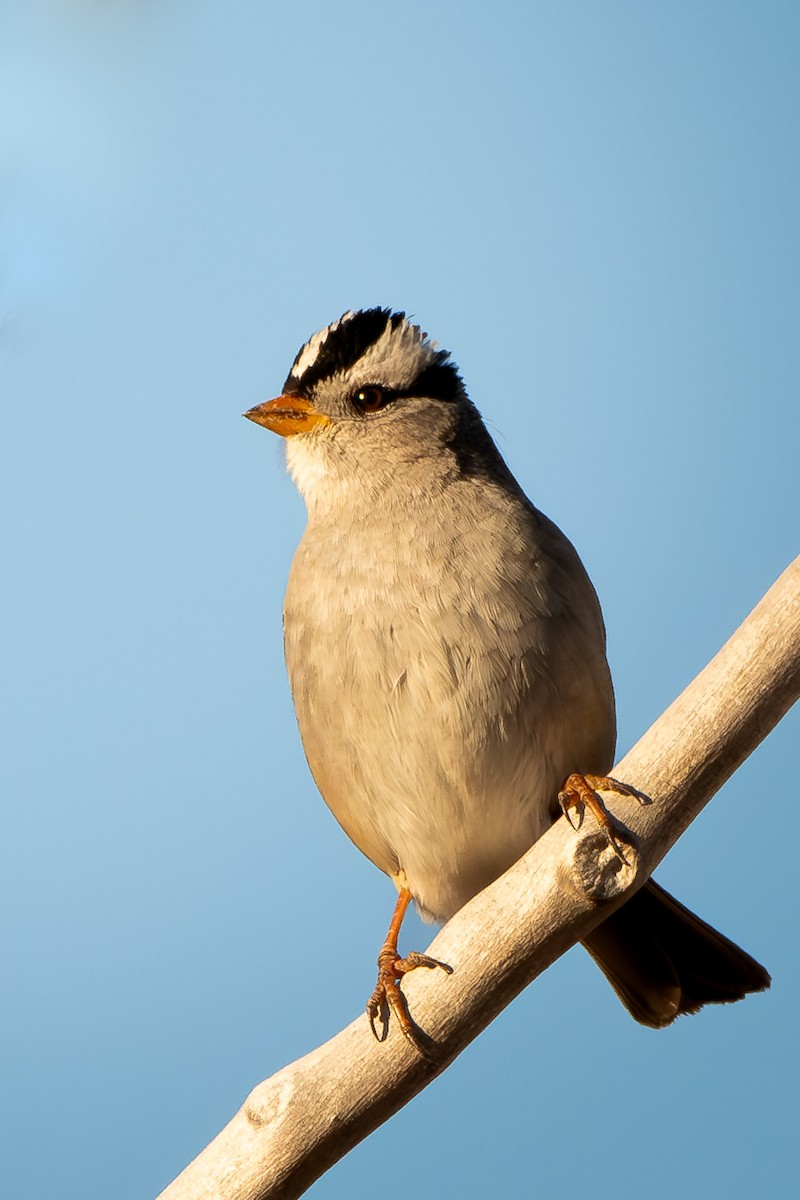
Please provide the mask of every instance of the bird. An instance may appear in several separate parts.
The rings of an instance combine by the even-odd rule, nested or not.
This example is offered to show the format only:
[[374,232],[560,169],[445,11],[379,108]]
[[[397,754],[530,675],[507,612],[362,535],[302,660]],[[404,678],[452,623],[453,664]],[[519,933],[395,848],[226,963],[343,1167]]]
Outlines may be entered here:
[[[320,794],[351,841],[396,884],[397,900],[367,1009],[374,1033],[376,1016],[394,1014],[403,1033],[418,1049],[421,1043],[400,987],[404,974],[420,967],[450,967],[421,953],[401,955],[397,945],[403,918],[412,900],[423,919],[444,922],[507,869],[570,807],[589,806],[619,850],[598,793],[604,789],[637,796],[635,790],[609,777],[616,743],[615,696],[606,654],[606,630],[597,594],[571,541],[527,497],[502,457],[449,354],[403,311],[375,307],[348,311],[308,339],[298,352],[278,397],[249,409],[244,416],[284,438],[288,470],[305,502],[308,520],[290,569],[284,605],[284,653],[304,752]],[[756,960],[650,880],[582,940],[633,1018],[659,1029],[709,1003],[735,1001],[770,986],[770,975]]]

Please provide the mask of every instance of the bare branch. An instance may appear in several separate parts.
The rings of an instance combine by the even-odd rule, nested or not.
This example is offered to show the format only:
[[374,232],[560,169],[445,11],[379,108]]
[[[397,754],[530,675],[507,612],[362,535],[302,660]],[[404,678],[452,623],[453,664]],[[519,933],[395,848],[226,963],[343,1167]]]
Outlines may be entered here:
[[628,866],[622,866],[588,817],[577,834],[561,819],[514,867],[461,910],[435,938],[429,953],[455,967],[453,976],[419,970],[406,978],[404,986],[415,1021],[437,1042],[438,1068],[431,1068],[395,1030],[384,1044],[375,1043],[363,1015],[330,1041],[256,1087],[238,1113],[209,1146],[162,1194],[160,1200],[257,1200],[298,1197],[325,1170],[431,1081],[528,983],[641,885],[709,799],[782,717],[800,695],[800,557],[784,573],[714,659],[615,768],[614,775],[652,797],[653,804],[640,807],[609,796],[617,821],[626,832]]

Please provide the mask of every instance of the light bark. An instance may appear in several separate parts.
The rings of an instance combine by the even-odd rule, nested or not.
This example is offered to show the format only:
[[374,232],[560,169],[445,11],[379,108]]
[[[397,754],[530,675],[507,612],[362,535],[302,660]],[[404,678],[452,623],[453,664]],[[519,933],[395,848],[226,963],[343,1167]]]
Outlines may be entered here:
[[709,799],[769,732],[800,695],[800,557],[782,575],[722,649],[614,769],[612,774],[649,796],[652,803],[640,806],[615,796],[604,796],[624,834],[628,866],[621,865],[588,815],[577,832],[561,819],[515,866],[462,909],[437,936],[427,952],[454,967],[453,975],[421,969],[408,976],[403,985],[414,1021],[435,1040],[437,1065],[433,1068],[392,1028],[385,1043],[376,1043],[363,1014],[331,1040],[257,1086],[227,1126],[164,1192],[159,1200],[288,1200],[303,1193],[324,1171],[429,1083],[524,987],[642,884]]

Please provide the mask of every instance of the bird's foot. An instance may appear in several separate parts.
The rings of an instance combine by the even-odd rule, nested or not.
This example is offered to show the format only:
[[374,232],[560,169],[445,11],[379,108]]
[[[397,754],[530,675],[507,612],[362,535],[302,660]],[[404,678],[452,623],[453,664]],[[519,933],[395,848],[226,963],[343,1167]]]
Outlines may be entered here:
[[[399,986],[399,981],[409,972],[420,967],[443,969],[449,975],[453,969],[449,965],[424,954],[413,952],[404,957],[399,957],[396,946],[386,942],[378,957],[378,977],[376,987],[367,1004],[366,1009],[372,1031],[378,1041],[384,1040],[388,1029],[389,1014],[393,1014],[404,1036],[410,1044],[430,1062],[434,1060],[424,1041],[421,1033],[412,1022],[406,1000]],[[375,1022],[380,1014],[384,1028],[383,1035],[379,1033]]]
[[[610,777],[573,773],[566,779],[558,796],[559,803],[564,814],[574,829],[578,829],[582,823],[584,809],[589,808],[605,836],[608,843],[621,862],[628,863],[618,837],[614,822],[598,793],[604,791],[634,799],[641,804],[649,803],[648,798],[642,793],[633,788]],[[573,820],[572,809],[577,813],[577,819]]]

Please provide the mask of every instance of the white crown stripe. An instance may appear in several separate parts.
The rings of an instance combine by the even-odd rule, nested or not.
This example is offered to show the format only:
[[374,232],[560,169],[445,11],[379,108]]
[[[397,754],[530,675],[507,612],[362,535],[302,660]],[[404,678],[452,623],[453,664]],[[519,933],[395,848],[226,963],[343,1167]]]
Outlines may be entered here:
[[293,378],[298,379],[311,367],[318,357],[321,350],[329,335],[338,328],[343,322],[351,320],[356,314],[353,310],[349,310],[325,328],[312,336],[299,353],[290,373]]

